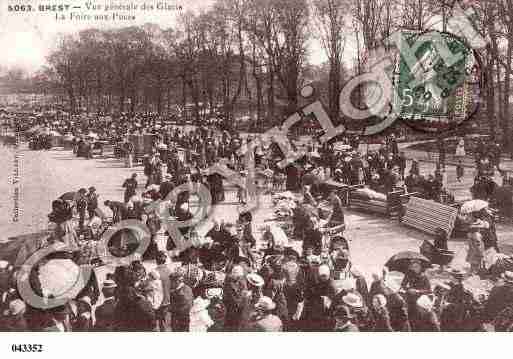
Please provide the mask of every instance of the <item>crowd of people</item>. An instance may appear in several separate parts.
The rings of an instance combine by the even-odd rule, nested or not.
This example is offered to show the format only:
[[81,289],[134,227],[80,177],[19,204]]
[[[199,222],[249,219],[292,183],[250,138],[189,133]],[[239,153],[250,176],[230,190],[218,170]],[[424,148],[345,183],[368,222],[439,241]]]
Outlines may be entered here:
[[[20,297],[15,283],[16,271],[12,263],[0,261],[0,329],[16,331],[368,331],[482,331],[493,325],[496,330],[513,330],[513,271],[503,270],[496,274],[497,283],[488,298],[477,298],[465,288],[464,279],[471,274],[479,274],[483,260],[481,245],[499,252],[492,214],[486,209],[472,214],[468,241],[476,250],[469,250],[470,273],[457,269],[449,271],[452,279],[445,283],[431,283],[424,262],[412,258],[402,273],[385,269],[369,282],[358,270],[358,263],[353,263],[348,239],[343,236],[345,224],[343,202],[335,189],[323,194],[317,184],[331,180],[347,186],[364,185],[385,195],[399,188],[439,202],[447,202],[445,166],[440,162],[435,173],[425,178],[421,175],[419,162],[413,160],[410,167],[393,134],[375,151],[361,152],[358,137],[341,138],[342,144],[292,140],[293,150],[303,149],[307,155],[282,169],[277,165],[283,154],[275,139],[257,135],[244,136],[208,128],[185,129],[164,125],[152,117],[141,116],[127,122],[126,118],[97,120],[89,119],[82,131],[94,130],[101,136],[116,136],[117,141],[127,144],[130,133],[149,133],[155,135],[152,150],[142,158],[146,183],[142,186],[136,173],[120,184],[124,192],[122,200],[101,199],[94,187],[79,189],[74,195],[54,200],[49,218],[54,225],[54,231],[47,243],[62,241],[77,249],[68,256],[76,262],[84,261],[84,244],[98,241],[107,226],[125,219],[138,219],[146,223],[151,233],[151,244],[141,258],[108,274],[103,282],[92,285],[65,305],[45,310],[32,307]],[[254,164],[257,170],[257,191],[270,192],[285,190],[298,194],[297,207],[304,209],[305,220],[297,239],[303,240],[302,249],[293,247],[282,229],[276,223],[267,227],[258,242],[251,213],[243,212],[236,223],[226,223],[218,218],[205,236],[200,236],[193,225],[180,228],[181,233],[191,245],[184,249],[167,231],[165,248],[158,248],[157,239],[163,230],[159,214],[151,204],[163,200],[170,215],[180,221],[192,220],[191,200],[200,183],[210,189],[213,205],[225,201],[228,179],[208,169],[219,162],[245,179],[249,172],[248,164]],[[258,194],[238,183],[238,201],[244,205]],[[52,124],[54,130],[76,133],[80,128],[61,122]],[[133,166],[134,146],[124,145],[127,168]],[[324,217],[319,209],[320,200],[328,200],[331,208],[330,215]],[[184,183],[188,189],[169,201],[168,196],[174,188]],[[447,233],[441,233],[436,246],[447,249]],[[100,202],[113,213],[110,220],[100,208]],[[127,247],[122,241],[113,241],[112,246]],[[131,248],[110,248],[122,252]]]
[[[500,283],[495,286],[487,299],[477,299],[463,284],[466,273],[459,270],[451,271],[452,280],[438,285],[431,284],[421,261],[411,260],[402,280],[393,272],[375,276],[369,286],[351,259],[350,252],[343,237],[333,237],[327,258],[313,255],[300,256],[275,244],[260,267],[252,266],[245,256],[226,264],[227,258],[218,254],[215,259],[201,247],[191,251],[180,261],[175,261],[164,251],[157,251],[155,269],[147,270],[141,261],[134,261],[128,266],[120,266],[103,281],[100,296],[92,290],[83,291],[78,297],[59,307],[43,310],[29,306],[20,297],[12,280],[13,270],[6,261],[0,262],[0,276],[2,280],[2,311],[0,328],[5,331],[242,331],[483,331],[488,323],[493,324],[496,331],[512,331],[513,272],[504,272]],[[243,230],[238,234],[217,225],[211,231],[213,246],[235,246],[244,241]],[[207,269],[224,269],[225,276]]]

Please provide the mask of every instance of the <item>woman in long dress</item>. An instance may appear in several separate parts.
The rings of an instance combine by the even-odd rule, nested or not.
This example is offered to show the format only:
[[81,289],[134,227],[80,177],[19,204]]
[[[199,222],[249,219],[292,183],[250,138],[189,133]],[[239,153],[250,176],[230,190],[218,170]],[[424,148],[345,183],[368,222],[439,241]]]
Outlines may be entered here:
[[470,265],[470,274],[477,274],[481,270],[483,266],[484,252],[484,246],[482,241],[482,237],[477,226],[472,226],[471,231],[467,234],[468,242],[468,251],[467,255],[466,260]]
[[466,155],[465,148],[465,143],[463,138],[461,138],[458,143],[456,149],[455,156],[460,158],[465,156]]

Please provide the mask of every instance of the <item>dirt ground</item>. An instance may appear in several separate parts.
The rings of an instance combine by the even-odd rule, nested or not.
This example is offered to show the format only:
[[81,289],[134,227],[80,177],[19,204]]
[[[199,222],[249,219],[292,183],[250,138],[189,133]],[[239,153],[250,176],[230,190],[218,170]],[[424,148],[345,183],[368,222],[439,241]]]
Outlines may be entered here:
[[[63,193],[94,185],[100,195],[100,203],[107,199],[122,200],[123,193],[121,183],[134,172],[138,173],[141,191],[145,181],[141,166],[132,169],[124,168],[123,163],[117,159],[107,157],[88,160],[75,157],[71,151],[59,149],[47,151],[30,151],[24,147],[18,150],[19,160],[19,195],[18,202],[19,214],[17,222],[13,222],[13,216],[15,203],[12,179],[14,171],[14,149],[2,147],[0,151],[0,162],[3,168],[0,172],[0,241],[10,236],[35,232],[47,228],[48,222],[47,216],[51,208],[51,201]],[[352,259],[356,267],[370,280],[372,273],[380,273],[383,265],[390,256],[402,250],[417,250],[424,239],[431,238],[415,229],[405,227],[396,220],[392,220],[376,215],[362,213],[348,210],[346,214],[347,231],[346,236],[350,241]],[[234,191],[229,191],[226,202],[215,207],[207,221],[198,227],[200,234],[204,233],[210,228],[212,218],[222,218],[226,221],[235,221],[241,208],[235,204],[236,195]],[[468,170],[463,183],[455,183],[455,168],[448,167],[450,187],[456,194],[456,198],[469,198],[468,188],[472,182],[472,171]],[[255,229],[262,227],[265,220],[273,216],[270,195],[262,196],[261,206],[254,216]],[[449,248],[457,253],[452,265],[457,268],[465,266],[466,245],[465,239],[449,241]],[[498,225],[498,233],[500,246],[507,252],[513,251],[513,226]],[[433,164],[421,163],[422,172],[433,170]]]

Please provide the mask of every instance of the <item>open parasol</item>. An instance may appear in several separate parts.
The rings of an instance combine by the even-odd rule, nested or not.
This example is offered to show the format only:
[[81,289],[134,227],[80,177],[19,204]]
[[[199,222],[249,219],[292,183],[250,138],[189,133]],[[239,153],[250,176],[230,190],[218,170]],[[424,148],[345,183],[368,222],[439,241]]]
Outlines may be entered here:
[[489,203],[486,201],[477,199],[475,200],[471,200],[466,202],[461,206],[460,213],[464,215],[479,211],[488,207]]
[[58,197],[60,198],[59,199],[66,201],[73,201],[75,200],[77,196],[77,192],[71,191],[73,192],[67,192]]
[[385,266],[391,271],[397,271],[402,273],[406,273],[412,261],[415,260],[420,261],[420,262],[424,268],[430,268],[431,264],[430,260],[420,253],[411,251],[405,251],[397,253],[393,256],[386,262]]

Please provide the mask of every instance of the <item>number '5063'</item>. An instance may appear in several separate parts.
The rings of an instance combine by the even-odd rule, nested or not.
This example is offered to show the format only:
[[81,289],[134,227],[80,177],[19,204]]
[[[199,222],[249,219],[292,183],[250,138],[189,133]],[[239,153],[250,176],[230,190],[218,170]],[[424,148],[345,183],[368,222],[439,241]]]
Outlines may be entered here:
[[8,5],[8,11],[11,12],[19,12],[32,11],[32,9],[31,5]]

